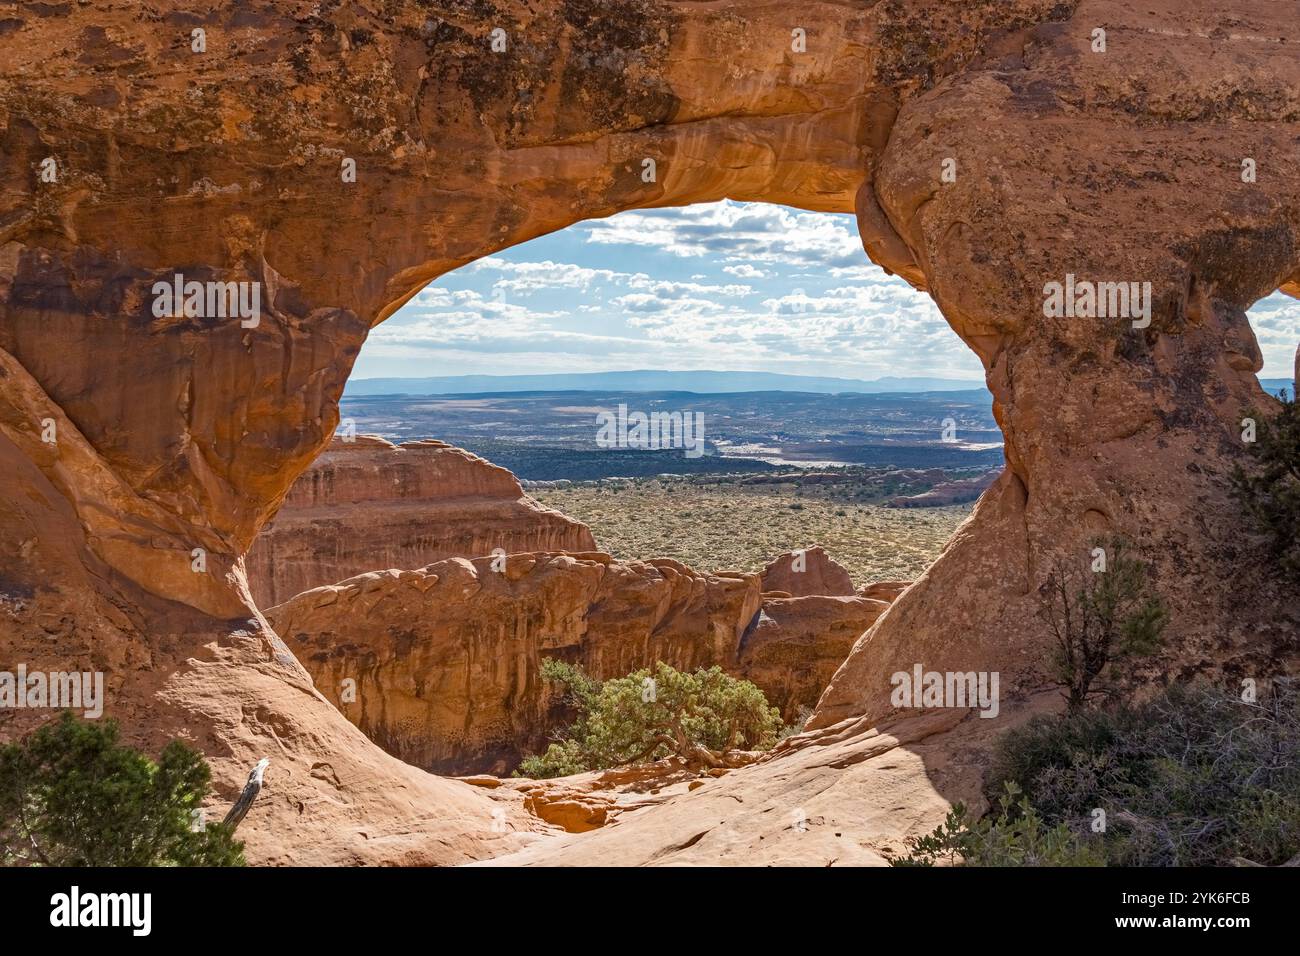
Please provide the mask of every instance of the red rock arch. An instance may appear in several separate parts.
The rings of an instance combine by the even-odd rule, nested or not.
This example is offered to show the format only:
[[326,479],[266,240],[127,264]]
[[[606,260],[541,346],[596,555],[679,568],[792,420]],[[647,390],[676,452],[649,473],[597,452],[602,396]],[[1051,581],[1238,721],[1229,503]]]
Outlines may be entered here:
[[[1033,594],[1052,555],[1081,547],[1098,526],[1130,535],[1152,553],[1181,638],[1160,665],[1167,673],[1211,664],[1257,669],[1295,660],[1296,604],[1255,568],[1223,483],[1240,409],[1266,402],[1253,376],[1261,361],[1243,310],[1268,291],[1300,284],[1299,84],[1287,19],[1275,4],[1154,1],[1140,12],[1114,1],[691,4],[661,0],[493,2],[477,7],[368,0],[317,13],[264,0],[193,12],[180,3],[155,3],[156,18],[78,6],[29,12],[3,37],[0,211],[0,588],[14,655],[109,670],[110,710],[151,743],[182,728],[206,748],[228,788],[262,755],[281,773],[272,822],[253,842],[259,859],[377,860],[483,856],[509,840],[488,828],[439,844],[494,809],[490,798],[413,772],[383,756],[323,703],[251,604],[239,564],[255,533],[336,426],[338,395],[368,329],[434,277],[475,258],[580,220],[624,209],[730,198],[857,213],[867,253],[934,296],[949,322],[985,363],[1011,466],[937,564],[864,638],[824,696],[814,724],[887,716],[888,673],[906,666],[1001,670],[1005,688],[1033,688],[1044,651],[1032,618]],[[1156,305],[1149,329],[1042,318],[1042,285],[1066,274],[1152,282]],[[266,309],[262,323],[154,318],[147,299],[152,283],[180,271],[191,277],[261,282]],[[506,29],[507,52],[492,53],[487,33]],[[1256,159],[1258,181],[1240,181],[1242,158]],[[357,182],[341,182],[342,159],[357,160]],[[194,547],[207,553],[207,574],[190,570]],[[205,29],[208,52],[192,53],[189,35]],[[807,52],[790,48],[794,28],[807,30]],[[939,180],[943,160],[956,160],[956,182]],[[1092,51],[1095,28],[1107,30],[1107,52]],[[656,160],[656,181],[642,180],[643,159]]]

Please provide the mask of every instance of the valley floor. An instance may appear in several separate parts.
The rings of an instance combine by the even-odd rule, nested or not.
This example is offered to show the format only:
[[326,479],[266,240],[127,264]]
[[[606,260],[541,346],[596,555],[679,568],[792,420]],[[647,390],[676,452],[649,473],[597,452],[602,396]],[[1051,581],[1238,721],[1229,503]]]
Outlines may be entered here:
[[820,545],[849,572],[856,585],[885,580],[913,580],[926,570],[973,507],[973,503],[931,508],[897,509],[772,486],[704,485],[678,481],[641,480],[622,484],[587,485],[529,490],[538,501],[588,525],[602,549],[621,559],[673,558],[699,570],[761,571],[774,557],[794,549]]

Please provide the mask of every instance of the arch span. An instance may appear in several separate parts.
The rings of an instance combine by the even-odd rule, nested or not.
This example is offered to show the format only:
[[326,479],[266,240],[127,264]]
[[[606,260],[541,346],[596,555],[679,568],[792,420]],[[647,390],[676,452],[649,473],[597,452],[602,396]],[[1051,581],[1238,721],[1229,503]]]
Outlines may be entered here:
[[[295,478],[333,433],[340,391],[367,331],[432,278],[472,259],[582,219],[626,209],[730,197],[857,213],[868,255],[929,293],[986,367],[1011,466],[938,562],[862,640],[823,697],[814,724],[888,716],[888,674],[904,668],[1000,670],[1005,693],[1041,682],[1044,648],[1033,618],[1034,594],[1053,555],[1081,548],[1098,530],[1127,534],[1152,555],[1179,636],[1158,665],[1167,674],[1205,666],[1272,667],[1295,660],[1296,610],[1258,568],[1228,500],[1224,474],[1239,450],[1233,420],[1266,400],[1254,379],[1260,356],[1243,312],[1254,300],[1300,276],[1300,180],[1293,160],[1300,127],[1300,77],[1284,12],[1274,3],[1153,0],[1138,11],[1109,0],[957,0],[698,3],[681,0],[494,0],[475,6],[375,0],[308,10],[263,0],[194,12],[181,3],[157,3],[158,19],[77,4],[35,12],[1,40],[5,180],[0,193],[0,574],[15,653],[110,670],[110,709],[150,743],[184,728],[205,748],[228,789],[269,749],[285,768],[271,823],[254,844],[260,859],[407,860],[484,856],[509,838],[491,829],[446,841],[492,809],[492,798],[397,767],[327,707],[254,608],[243,581],[242,555]],[[260,323],[154,313],[149,290],[172,276],[260,284]],[[1150,283],[1150,321],[1045,317],[1044,285],[1068,280]],[[201,24],[209,52],[195,55],[185,38]],[[500,26],[508,44],[494,53],[488,33]]]

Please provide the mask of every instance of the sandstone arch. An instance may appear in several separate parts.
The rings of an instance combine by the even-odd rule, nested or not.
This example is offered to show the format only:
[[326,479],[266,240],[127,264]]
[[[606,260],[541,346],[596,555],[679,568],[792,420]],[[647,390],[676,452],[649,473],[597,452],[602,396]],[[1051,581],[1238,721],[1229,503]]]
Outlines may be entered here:
[[[1286,14],[1274,3],[1153,0],[1140,12],[1108,0],[959,0],[696,3],[683,0],[493,0],[477,5],[390,0],[318,5],[267,1],[192,5],[163,0],[141,9],[47,4],[6,21],[0,34],[3,180],[0,187],[0,626],[16,659],[109,670],[110,709],[146,741],[184,728],[210,753],[222,783],[234,790],[253,759],[272,755],[273,823],[252,833],[259,859],[447,861],[495,852],[528,823],[514,804],[413,772],[378,753],[323,702],[251,603],[239,564],[254,535],[334,429],[341,387],[367,331],[432,278],[474,258],[576,221],[624,209],[730,197],[857,213],[868,255],[929,293],[986,367],[1011,466],[940,560],[860,642],[822,699],[814,725],[887,716],[888,673],[917,661],[938,669],[1001,669],[1005,686],[1033,689],[1043,654],[1032,623],[1032,596],[1047,560],[1104,526],[1140,540],[1154,556],[1181,635],[1160,670],[1272,666],[1297,659],[1297,602],[1252,568],[1223,485],[1239,410],[1266,402],[1253,376],[1261,361],[1243,311],[1264,293],[1300,284],[1300,76]],[[1152,281],[1156,307],[1146,330],[1041,318],[1041,284],[1067,274]],[[195,278],[262,282],[266,312],[256,329],[225,320],[154,318],[147,298],[152,282],[180,271]],[[1255,157],[1262,175],[1249,186],[1236,174],[1243,156]],[[500,24],[509,34],[506,54],[491,53],[486,34]],[[790,29],[807,24],[808,52],[791,52]],[[957,182],[937,182],[943,159],[957,159]],[[357,183],[340,181],[342,158],[357,159]],[[1107,29],[1107,53],[1090,50],[1095,25]],[[193,28],[206,29],[207,53],[190,51]],[[190,570],[194,547],[207,553],[207,574]],[[658,181],[641,180],[645,157],[657,159]],[[59,179],[42,182],[43,160],[53,157]],[[55,422],[57,444],[41,441],[44,421]]]

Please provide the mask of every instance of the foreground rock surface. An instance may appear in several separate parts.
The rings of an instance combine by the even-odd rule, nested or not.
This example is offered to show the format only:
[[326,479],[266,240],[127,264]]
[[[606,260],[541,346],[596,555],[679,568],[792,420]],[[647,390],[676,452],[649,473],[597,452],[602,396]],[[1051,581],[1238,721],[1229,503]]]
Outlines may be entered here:
[[246,560],[251,593],[261,608],[281,603],[297,593],[377,569],[419,567],[444,558],[544,550],[593,551],[597,546],[588,528],[527,496],[512,473],[464,450],[432,439],[394,445],[380,438],[359,435],[352,442],[337,437],[293,485],[274,520],[258,535]]
[[[906,853],[905,840],[930,832],[941,823],[953,803],[962,801],[977,814],[985,808],[981,779],[995,737],[1034,715],[1060,708],[1059,693],[1039,693],[995,719],[982,719],[963,709],[938,710],[875,727],[856,719],[787,740],[762,762],[683,785],[670,775],[652,782],[659,792],[623,785],[614,793],[591,775],[547,781],[515,782],[536,804],[552,799],[568,813],[556,810],[557,827],[520,851],[490,860],[491,866],[885,866],[888,852]],[[566,821],[582,827],[569,833],[560,832]]]
[[616,678],[661,661],[684,671],[716,665],[755,682],[790,720],[810,709],[858,637],[888,605],[865,597],[762,599],[756,574],[699,573],[673,560],[617,561],[601,553],[561,554],[516,554],[499,563],[490,558],[445,560],[417,570],[376,572],[303,593],[267,612],[269,620],[314,677],[318,688],[357,726],[390,753],[420,767],[446,773],[507,772],[526,752],[540,752],[565,715],[539,671],[542,658],[552,657],[576,664],[598,679]]

